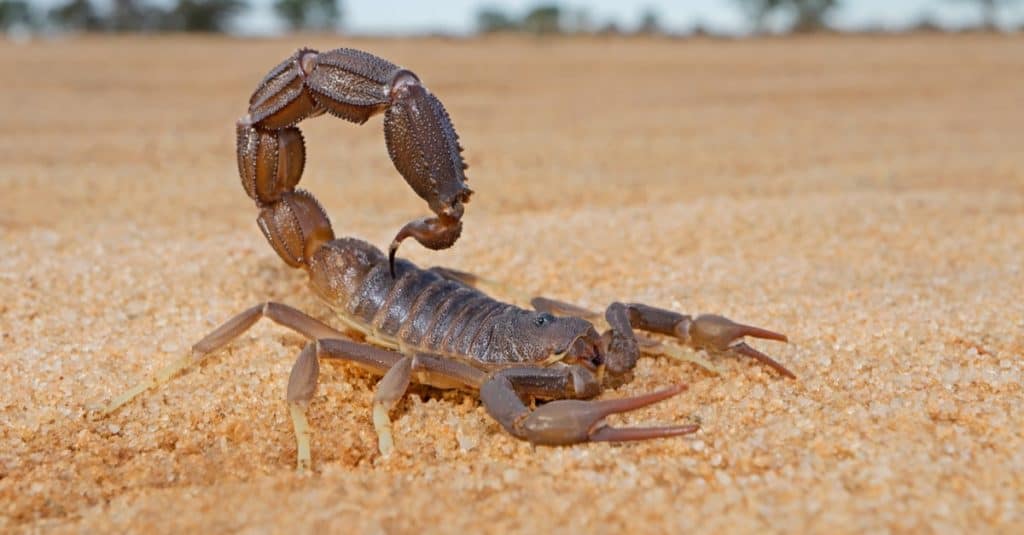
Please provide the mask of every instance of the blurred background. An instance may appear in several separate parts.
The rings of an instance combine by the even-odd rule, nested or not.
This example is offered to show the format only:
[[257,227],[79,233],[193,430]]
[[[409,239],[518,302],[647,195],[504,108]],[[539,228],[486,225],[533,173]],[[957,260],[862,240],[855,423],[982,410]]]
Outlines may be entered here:
[[537,2],[533,0],[448,0],[439,2],[358,0],[0,0],[0,28],[13,40],[75,32],[212,32],[245,35],[277,35],[292,31],[338,32],[358,36],[404,35],[467,36],[482,33],[573,34],[628,34],[677,36],[710,35],[730,37],[798,32],[1019,31],[1024,25],[1024,2],[1017,0],[605,0],[558,2]]

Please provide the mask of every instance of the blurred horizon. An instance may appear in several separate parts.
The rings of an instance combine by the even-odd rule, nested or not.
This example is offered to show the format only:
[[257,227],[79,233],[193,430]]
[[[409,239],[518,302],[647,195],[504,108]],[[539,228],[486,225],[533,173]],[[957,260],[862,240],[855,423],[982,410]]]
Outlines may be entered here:
[[[726,35],[748,35],[755,31],[751,18],[735,0],[600,0],[546,3],[535,0],[447,0],[436,2],[401,0],[386,2],[371,0],[341,0],[341,21],[336,29],[350,35],[387,36],[442,34],[470,36],[480,31],[478,15],[487,8],[519,17],[541,5],[557,5],[564,13],[585,18],[592,29],[613,27],[625,33],[641,28],[645,14],[654,14],[662,31],[672,34],[707,33]],[[984,17],[977,1],[959,0],[853,0],[839,3],[826,19],[829,28],[841,31],[902,31],[928,24],[947,31],[983,27]],[[246,6],[225,25],[228,32],[237,35],[270,36],[288,33],[288,25],[274,10],[275,0],[249,0]],[[1024,2],[1013,1],[999,7],[998,29],[1015,30],[1024,25]],[[46,11],[66,4],[68,0],[28,0],[28,5],[37,10]],[[771,33],[784,32],[784,21],[768,19],[766,29]],[[92,0],[99,12],[112,11],[115,0]],[[168,8],[174,6],[174,0],[152,0],[151,4]]]

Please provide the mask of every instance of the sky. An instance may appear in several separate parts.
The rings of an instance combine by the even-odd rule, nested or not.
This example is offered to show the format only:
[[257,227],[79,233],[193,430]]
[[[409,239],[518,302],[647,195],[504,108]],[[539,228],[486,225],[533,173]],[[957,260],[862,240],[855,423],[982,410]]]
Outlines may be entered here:
[[[344,7],[344,30],[360,34],[415,34],[437,32],[468,34],[475,30],[475,13],[483,6],[498,7],[512,14],[521,15],[542,0],[341,0]],[[571,9],[586,8],[594,24],[601,26],[614,20],[621,28],[628,29],[638,23],[642,12],[650,8],[658,14],[663,26],[672,31],[685,31],[698,24],[719,32],[742,33],[748,29],[743,13],[733,0],[568,0],[558,3]],[[980,20],[979,11],[973,2],[966,0],[845,0],[831,23],[846,30],[866,26],[898,28],[913,24],[925,15],[945,26],[956,27],[975,24]],[[235,26],[240,34],[272,34],[283,29],[271,10],[272,0],[247,0],[253,8],[240,18]],[[1002,20],[1016,26],[1024,24],[1024,0],[1004,9]],[[45,8],[67,0],[28,0]],[[94,0],[98,4],[109,4],[111,0]],[[170,4],[173,0],[155,0]]]
[[[521,14],[540,2],[536,0],[344,0],[346,30],[358,33],[423,33],[438,30],[457,33],[470,33],[474,30],[475,14],[481,6],[495,6],[514,14]],[[747,29],[746,20],[734,0],[568,0],[560,3],[567,8],[587,8],[593,21],[599,25],[613,20],[626,29],[638,23],[642,12],[649,8],[657,12],[664,26],[670,29],[686,30],[698,24],[722,31],[741,32]],[[896,27],[908,25],[928,14],[944,25],[957,26],[970,25],[980,21],[979,11],[972,2],[961,0],[846,0],[833,21],[836,26],[850,28],[866,25]],[[251,30],[260,32],[272,29],[273,19],[270,9],[271,0],[251,0],[260,10],[250,15]],[[1024,21],[1024,1],[1004,12],[1004,18],[1016,24]]]

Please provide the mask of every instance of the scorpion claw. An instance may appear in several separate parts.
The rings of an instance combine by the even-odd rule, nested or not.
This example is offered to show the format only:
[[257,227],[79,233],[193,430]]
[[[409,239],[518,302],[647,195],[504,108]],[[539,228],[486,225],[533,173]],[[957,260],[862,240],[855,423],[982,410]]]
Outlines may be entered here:
[[753,326],[740,324],[721,316],[715,315],[700,315],[686,328],[688,332],[683,333],[695,347],[708,349],[717,352],[734,352],[757,360],[767,365],[786,377],[796,379],[796,375],[774,359],[743,342],[742,338],[746,336],[762,339],[788,342],[788,337],[783,334]]
[[595,442],[603,441],[610,442],[636,441],[677,436],[691,434],[699,430],[700,426],[695,424],[688,425],[633,428],[615,428],[605,425],[593,431],[590,436],[590,441]]
[[612,428],[603,421],[609,415],[628,412],[666,399],[685,391],[686,385],[677,385],[666,389],[630,398],[594,401],[574,400],[563,400],[553,401],[539,407],[520,422],[526,439],[535,444],[560,445],[598,441],[635,441],[675,436],[693,433],[700,428],[695,424],[676,426],[637,428]]
[[729,349],[743,355],[759,361],[767,365],[782,375],[791,379],[796,379],[796,375],[780,363],[767,355],[755,349],[744,342],[741,342],[730,347]]

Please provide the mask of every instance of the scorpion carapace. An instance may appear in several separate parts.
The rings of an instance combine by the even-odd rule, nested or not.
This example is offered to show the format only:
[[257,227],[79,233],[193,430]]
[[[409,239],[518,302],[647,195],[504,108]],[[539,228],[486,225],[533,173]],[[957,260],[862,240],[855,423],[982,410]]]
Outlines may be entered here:
[[[685,387],[678,385],[650,394],[612,400],[590,401],[604,389],[627,381],[641,353],[681,357],[680,348],[636,331],[656,333],[697,350],[744,355],[763,361],[784,376],[795,377],[787,368],[743,342],[745,336],[786,342],[786,336],[712,315],[693,317],[641,304],[612,303],[602,316],[573,305],[537,296],[529,310],[491,298],[479,289],[487,280],[445,268],[422,269],[393,255],[400,241],[410,236],[431,249],[450,247],[459,237],[463,207],[471,192],[464,183],[462,152],[447,112],[414,74],[365,52],[343,49],[322,53],[304,49],[273,69],[254,92],[247,115],[238,122],[238,164],[243,187],[260,210],[258,224],[275,251],[288,265],[306,270],[312,290],[336,312],[347,331],[359,341],[296,309],[277,303],[261,303],[237,315],[194,345],[190,353],[112,401],[104,411],[108,414],[150,387],[161,384],[202,357],[228,344],[264,316],[307,337],[310,341],[297,358],[288,381],[287,398],[295,428],[299,470],[310,467],[307,407],[315,392],[321,359],[343,359],[383,376],[375,393],[372,416],[382,455],[394,450],[389,413],[411,382],[478,393],[486,409],[510,434],[536,444],[557,445],[594,441],[632,441],[687,434],[699,429],[693,424],[660,427],[614,428],[603,423],[607,415],[633,410],[680,393]],[[310,193],[296,189],[305,163],[303,139],[295,123],[324,112],[358,123],[383,110],[388,149],[397,169],[437,216],[408,223],[399,231],[387,254],[357,238],[336,238],[326,213]],[[533,409],[533,400],[548,401]]]

